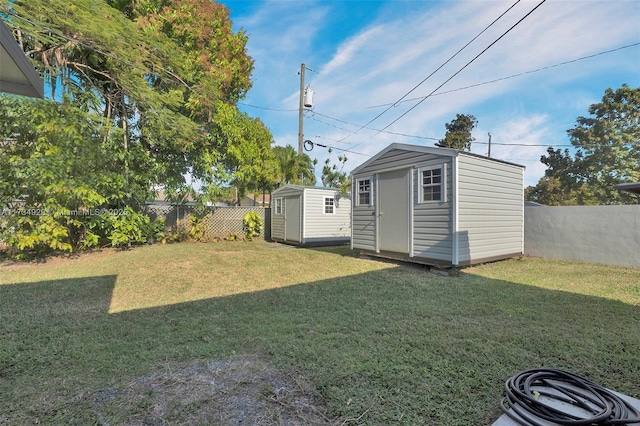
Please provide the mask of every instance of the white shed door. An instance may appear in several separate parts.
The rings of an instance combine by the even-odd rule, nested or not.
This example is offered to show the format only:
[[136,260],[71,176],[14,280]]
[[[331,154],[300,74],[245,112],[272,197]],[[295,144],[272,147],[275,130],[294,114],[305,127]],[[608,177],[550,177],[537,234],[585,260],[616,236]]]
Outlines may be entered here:
[[379,175],[378,197],[379,237],[379,246],[380,250],[404,253],[409,253],[409,192],[410,188],[409,169],[385,173]]
[[285,200],[285,240],[290,241],[301,242],[301,206],[300,197],[287,197]]

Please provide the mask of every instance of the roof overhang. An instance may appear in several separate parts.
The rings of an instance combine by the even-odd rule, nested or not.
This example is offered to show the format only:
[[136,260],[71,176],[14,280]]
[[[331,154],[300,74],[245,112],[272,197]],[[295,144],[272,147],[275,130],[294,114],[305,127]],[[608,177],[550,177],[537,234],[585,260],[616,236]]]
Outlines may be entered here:
[[640,182],[632,182],[630,183],[625,183],[616,185],[615,188],[616,189],[620,191],[624,191],[633,193],[638,194],[640,195]]
[[524,166],[494,158],[486,157],[481,155],[450,148],[446,148],[433,146],[424,146],[399,143],[393,143],[363,163],[359,166],[352,170],[351,175],[357,174],[372,163],[376,161],[381,157],[387,154],[389,151],[397,149],[419,153],[424,153],[450,157],[457,157],[461,155],[466,156],[470,156],[484,159],[490,161],[512,165],[524,169]]
[[44,84],[36,70],[35,70],[14,38],[11,32],[0,18],[0,92],[5,92],[25,96],[40,98],[44,98]]

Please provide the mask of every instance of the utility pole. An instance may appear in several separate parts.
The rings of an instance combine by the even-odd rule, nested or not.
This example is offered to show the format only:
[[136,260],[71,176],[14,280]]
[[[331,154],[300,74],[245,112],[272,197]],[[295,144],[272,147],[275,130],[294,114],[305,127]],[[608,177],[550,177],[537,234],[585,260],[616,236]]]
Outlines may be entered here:
[[298,154],[301,156],[303,153],[303,121],[304,99],[304,92],[305,74],[306,66],[302,62],[300,72],[300,84],[299,107],[299,121],[298,144]]
[[488,133],[489,140],[488,145],[488,157],[491,158],[491,133]]

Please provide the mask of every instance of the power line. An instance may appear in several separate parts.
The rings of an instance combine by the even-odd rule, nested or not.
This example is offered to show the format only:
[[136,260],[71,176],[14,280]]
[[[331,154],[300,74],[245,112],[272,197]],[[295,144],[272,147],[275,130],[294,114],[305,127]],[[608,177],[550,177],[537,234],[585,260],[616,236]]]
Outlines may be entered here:
[[[589,59],[603,55],[630,48],[640,46],[640,41],[630,44],[569,60],[527,71],[478,83],[432,94],[429,96],[438,96],[461,91],[514,78],[523,76],[543,71]],[[388,106],[395,106],[401,103],[417,101],[426,98],[427,96],[418,97],[400,100],[393,103],[387,103],[369,106],[365,109],[371,109]],[[239,101],[238,104],[253,108],[281,112],[294,112],[298,109],[278,109],[248,104]],[[357,127],[373,130],[368,127],[349,122],[332,117],[313,111],[313,113],[327,118]],[[341,129],[352,133],[351,130]],[[392,132],[384,132],[386,133],[397,134]],[[413,137],[420,137],[418,136],[410,136]]]
[[241,102],[237,102],[238,105],[242,105],[248,107],[264,110],[279,112],[296,112],[299,110],[297,109],[280,109],[268,107],[258,106]]
[[[311,119],[327,126],[331,127],[347,132],[351,132],[350,130],[331,124],[321,120],[315,117],[317,115],[323,115],[321,114],[315,113],[310,116]],[[335,119],[336,121],[340,121],[343,122],[342,120]],[[348,123],[344,122],[347,124],[351,124],[352,123]],[[324,117],[331,118],[327,116],[326,116]],[[337,141],[340,142],[342,141]]]
[[[543,71],[589,59],[603,55],[630,48],[640,46],[640,41],[630,44],[573,59],[507,76],[481,82],[445,91],[434,93],[430,96],[438,96],[461,91],[514,78],[523,76]],[[417,101],[426,98],[426,96],[421,96],[397,101],[393,103],[388,103],[369,106],[365,109],[371,109],[388,106],[394,106],[401,103]],[[279,112],[294,112],[298,109],[279,109],[253,105],[241,102],[237,104],[253,108]],[[357,127],[368,128],[366,129],[374,130],[367,127],[322,114],[316,111],[313,111],[312,120],[314,115],[318,115],[330,119]],[[419,138],[438,140],[439,139],[412,135],[407,135],[386,131],[386,133]],[[352,131],[333,126],[342,130],[352,133]],[[317,121],[332,126],[319,120],[315,119]]]
[[425,82],[438,71],[441,69],[459,54],[492,26],[514,7],[521,1],[518,0],[487,26],[442,64],[416,85],[398,100],[382,112],[354,132],[346,136],[345,139],[365,128],[383,115],[396,105]]
[[[306,141],[305,142],[305,150],[307,151],[311,151],[316,146],[328,149],[329,150],[337,150],[363,156],[372,157],[372,155],[358,152],[348,149],[339,148],[334,146],[321,144],[308,140]],[[306,148],[307,142],[311,145],[311,148],[309,149]]]
[[[464,90],[502,81],[542,71],[569,64],[584,60],[593,58],[602,55],[633,47],[640,46],[640,42],[636,42],[631,44],[608,50],[585,56],[543,67],[499,78],[478,83],[471,85],[432,94],[431,96],[437,96]],[[382,104],[366,107],[367,109],[371,109],[390,105],[395,106],[398,102],[394,103],[390,103]],[[402,100],[401,103],[414,101],[426,98],[426,96],[413,98]]]
[[[314,115],[319,115],[323,117],[354,126],[359,126],[359,125],[343,120],[339,119],[323,114],[313,111],[312,119],[328,126],[336,128],[343,131],[350,132],[349,130],[336,126],[314,118]],[[438,138],[423,136],[415,135],[411,135],[403,133],[388,131],[379,130],[367,127],[365,127],[369,130],[387,133],[388,134],[407,137],[422,139],[439,141],[443,138]],[[347,138],[343,138],[335,142],[342,142]]]
[[314,115],[318,115],[336,121],[346,124],[352,125],[358,127],[359,125],[343,120],[320,113],[314,110],[312,111]]
[[522,22],[543,4],[547,0],[543,0],[534,7],[534,8],[525,15],[499,37],[461,68],[424,98],[402,114],[397,118],[382,129],[385,130],[405,116],[414,109],[418,106],[439,89],[442,87],[456,76],[494,45],[505,36],[518,25]]
[[[491,145],[504,146],[540,147],[576,147],[571,144],[538,144],[516,143],[509,143],[493,142],[492,140]],[[427,140],[441,141],[443,138],[430,137],[419,135],[415,135],[397,132],[393,132],[384,130],[380,130],[380,132],[403,137]],[[314,114],[355,126],[355,124],[313,111]],[[343,142],[343,139],[333,139],[318,135],[316,137],[331,140],[337,143]],[[315,119],[317,121],[323,124],[340,129],[341,130],[348,131],[348,130],[337,127],[323,121]],[[474,144],[488,145],[490,142],[478,141],[473,141]],[[596,146],[609,146],[606,144],[600,144]],[[376,129],[367,128],[370,130],[376,131]]]
[[[508,146],[512,146],[535,147],[575,147],[574,145],[568,144],[537,144],[515,143],[497,143],[492,141],[491,145]],[[471,143],[476,144],[489,145],[489,142],[474,141]],[[606,145],[600,145],[603,146],[608,146]]]

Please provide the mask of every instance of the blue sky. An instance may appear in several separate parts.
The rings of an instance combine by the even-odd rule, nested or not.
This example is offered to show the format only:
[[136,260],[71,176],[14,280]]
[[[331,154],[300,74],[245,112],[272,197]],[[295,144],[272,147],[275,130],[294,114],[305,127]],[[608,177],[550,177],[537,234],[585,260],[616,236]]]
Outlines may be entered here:
[[[222,1],[230,10],[235,30],[241,29],[249,35],[248,53],[255,61],[252,88],[239,107],[251,116],[260,118],[272,132],[276,144],[298,146],[299,69],[302,62],[315,71],[306,73],[305,83],[314,90],[314,106],[304,117],[304,139],[335,148],[333,152],[318,146],[306,153],[321,163],[329,156],[335,163],[339,154],[347,154],[346,172],[351,170],[393,142],[431,146],[446,133],[445,124],[454,119],[457,113],[473,114],[478,120],[472,152],[487,155],[488,132],[492,135],[491,156],[527,166],[524,185],[535,185],[546,169],[539,159],[549,145],[570,145],[566,131],[575,126],[577,116],[587,116],[589,106],[601,100],[606,88],[619,88],[623,83],[640,88],[640,45],[600,54],[604,52],[640,42],[640,2],[633,0],[622,1],[548,0],[523,21],[431,96],[416,106],[421,97],[427,96],[486,48],[538,4],[540,0],[522,0],[482,35],[399,103],[364,128],[363,126],[408,92],[440,66],[513,4],[516,0],[422,1],[326,1],[272,0],[268,1]],[[592,55],[597,56],[562,65],[558,64]]]

